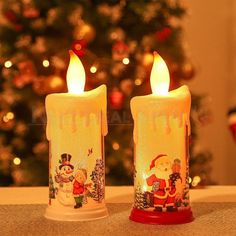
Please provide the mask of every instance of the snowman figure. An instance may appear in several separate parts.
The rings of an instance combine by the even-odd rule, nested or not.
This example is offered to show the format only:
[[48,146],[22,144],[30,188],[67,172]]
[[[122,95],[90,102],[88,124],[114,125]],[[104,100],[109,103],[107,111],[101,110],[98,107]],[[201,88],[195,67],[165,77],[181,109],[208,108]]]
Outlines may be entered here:
[[60,203],[66,206],[72,205],[74,204],[74,200],[72,190],[73,192],[73,186],[72,182],[74,178],[73,175],[74,167],[70,162],[72,156],[70,154],[64,153],[61,156],[61,160],[59,160],[60,165],[59,166],[59,170],[57,169],[56,171],[55,180],[58,184],[58,187],[57,198]]

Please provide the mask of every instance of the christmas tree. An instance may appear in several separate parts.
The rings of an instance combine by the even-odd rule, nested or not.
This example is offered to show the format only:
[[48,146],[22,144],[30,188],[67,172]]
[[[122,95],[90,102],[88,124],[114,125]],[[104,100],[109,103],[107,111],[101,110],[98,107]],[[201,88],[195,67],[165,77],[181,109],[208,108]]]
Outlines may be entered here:
[[98,159],[97,158],[96,163],[94,170],[91,175],[91,179],[93,182],[93,189],[91,193],[92,198],[96,201],[101,202],[104,198],[105,193],[104,190],[105,181],[104,178],[104,162],[102,159]]
[[49,179],[49,199],[54,199],[55,197],[55,190],[52,176],[50,174]]
[[[183,45],[181,21],[187,11],[180,0],[139,0],[135,1],[123,0],[76,0],[72,1],[62,0],[45,1],[33,0],[9,0],[0,2],[0,62],[1,66],[0,95],[0,185],[45,185],[49,182],[46,175],[48,166],[48,145],[45,135],[45,113],[44,104],[45,96],[50,93],[67,91],[65,77],[69,58],[67,50],[72,49],[80,58],[86,70],[86,91],[103,84],[108,86],[108,111],[109,133],[105,141],[107,184],[132,184],[133,166],[132,119],[130,113],[130,98],[136,95],[145,95],[151,92],[149,80],[153,59],[152,53],[155,49],[165,60],[169,68],[171,79],[171,89],[179,87],[182,80],[190,80],[194,76],[195,71],[190,59],[186,57]],[[205,168],[208,159],[203,152],[200,157],[191,152],[193,175],[205,179],[205,183],[209,183],[208,174],[209,170]],[[197,115],[200,107],[199,97],[193,96],[193,109]],[[195,142],[195,127],[193,124],[193,133],[192,146]]]
[[149,207],[149,203],[148,205],[146,194],[142,192],[141,186],[139,184],[135,190],[135,196],[134,207],[136,207],[138,209],[144,209]]

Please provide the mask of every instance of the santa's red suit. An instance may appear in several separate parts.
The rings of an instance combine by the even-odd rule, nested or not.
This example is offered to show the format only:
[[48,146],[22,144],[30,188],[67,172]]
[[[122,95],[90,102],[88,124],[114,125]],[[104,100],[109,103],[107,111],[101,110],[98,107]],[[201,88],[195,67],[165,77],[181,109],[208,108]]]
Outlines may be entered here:
[[155,186],[157,187],[153,189],[154,197],[154,207],[163,207],[174,206],[176,191],[176,189],[171,180],[169,178],[168,180],[157,178],[155,174],[152,174],[151,176],[147,178],[147,184],[150,186]]
[[82,184],[75,180],[73,186],[73,194],[75,195],[79,195],[84,193],[85,189],[85,188],[84,184]]

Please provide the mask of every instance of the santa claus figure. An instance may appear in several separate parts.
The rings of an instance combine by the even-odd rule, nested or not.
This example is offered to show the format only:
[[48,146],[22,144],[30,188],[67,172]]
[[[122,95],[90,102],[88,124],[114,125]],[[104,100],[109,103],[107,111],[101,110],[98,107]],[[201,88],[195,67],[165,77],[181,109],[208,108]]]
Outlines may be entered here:
[[161,154],[152,160],[150,167],[150,171],[152,174],[146,179],[148,186],[152,186],[152,190],[154,197],[154,206],[156,211],[158,211],[162,212],[165,207],[170,212],[178,210],[175,206],[176,187],[175,186],[172,181],[170,177],[172,173],[172,163],[170,157],[164,154]]
[[61,160],[59,161],[60,165],[59,166],[59,170],[57,169],[56,171],[55,180],[59,185],[58,187],[57,198],[60,203],[64,205],[73,205],[74,201],[73,194],[72,195],[73,186],[72,182],[74,178],[73,176],[74,166],[70,163],[71,157],[71,155],[66,153],[65,153],[61,155]]

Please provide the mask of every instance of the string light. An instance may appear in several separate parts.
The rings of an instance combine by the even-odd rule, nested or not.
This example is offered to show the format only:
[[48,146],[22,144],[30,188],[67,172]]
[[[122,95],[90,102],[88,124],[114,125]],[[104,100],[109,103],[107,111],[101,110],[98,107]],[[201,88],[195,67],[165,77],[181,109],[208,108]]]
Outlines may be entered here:
[[192,180],[191,176],[190,178],[189,176],[189,184],[191,184]]
[[192,185],[194,187],[196,187],[201,181],[201,180],[200,176],[196,176],[193,178]]
[[123,58],[123,61],[122,59],[123,64],[128,65],[130,62],[129,58]]
[[95,66],[91,66],[90,71],[92,73],[96,73],[97,72],[97,68]]
[[12,62],[8,60],[8,61],[5,62],[4,65],[6,68],[10,68],[12,66]]
[[10,112],[9,111],[6,115],[9,120],[14,119],[14,113]]
[[6,123],[11,120],[13,120],[15,116],[14,113],[10,112],[7,113],[7,114],[2,117],[4,118],[2,118],[5,123]]
[[21,163],[21,159],[19,157],[15,157],[13,160],[13,163],[16,165],[20,165]]
[[142,84],[142,80],[140,79],[135,79],[134,83],[135,83],[136,86],[140,86]]
[[119,37],[118,36],[117,32],[112,32],[110,36],[111,36],[111,39],[115,40]]
[[43,62],[42,63],[44,67],[49,67],[50,64],[48,60],[43,60]]
[[113,149],[115,150],[119,150],[120,146],[119,143],[115,142],[112,144]]
[[75,45],[75,49],[78,51],[82,49],[82,45],[80,43],[76,43]]

